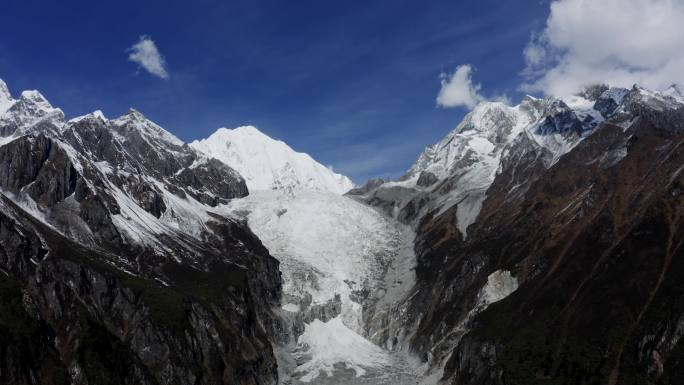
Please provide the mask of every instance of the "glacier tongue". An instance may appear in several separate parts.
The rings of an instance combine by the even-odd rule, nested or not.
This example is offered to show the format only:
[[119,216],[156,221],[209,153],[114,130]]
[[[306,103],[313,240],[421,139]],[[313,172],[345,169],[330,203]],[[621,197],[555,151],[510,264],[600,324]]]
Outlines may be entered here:
[[342,194],[354,187],[353,183],[345,176],[335,173],[330,169],[320,164],[307,154],[296,152],[285,143],[271,138],[252,126],[244,126],[233,129],[221,128],[206,139],[193,142],[189,145],[210,156],[220,160],[237,170],[245,178],[249,191],[264,190],[312,190],[325,191]]
[[329,377],[333,376],[335,371],[335,364],[342,363],[348,368],[354,370],[356,377],[365,375],[368,367],[385,369],[392,365],[391,355],[378,346],[365,339],[345,325],[339,316],[327,322],[323,322],[317,319],[307,325],[304,334],[300,336],[298,341],[299,345],[307,348],[305,353],[307,360],[297,368],[297,372],[305,374],[299,379],[303,382],[309,382],[317,378],[322,370]]
[[[289,313],[300,313],[307,324],[292,353],[299,365],[294,371],[298,381],[305,382],[314,381],[323,373],[341,375],[337,370],[353,371],[355,376],[367,379],[366,373],[385,373],[399,362],[405,368],[405,359],[370,342],[364,335],[364,303],[371,297],[382,297],[380,293],[391,292],[395,302],[401,294],[386,284],[385,277],[405,245],[406,233],[398,225],[375,210],[352,199],[329,192],[300,190],[293,192],[277,191],[256,191],[247,197],[231,201],[227,207],[232,214],[246,216],[250,227],[274,256],[280,261],[283,278],[283,310]],[[328,316],[322,316],[315,310],[337,301],[342,304]],[[403,288],[412,288],[413,282],[403,282]],[[409,280],[413,277],[402,277]]]

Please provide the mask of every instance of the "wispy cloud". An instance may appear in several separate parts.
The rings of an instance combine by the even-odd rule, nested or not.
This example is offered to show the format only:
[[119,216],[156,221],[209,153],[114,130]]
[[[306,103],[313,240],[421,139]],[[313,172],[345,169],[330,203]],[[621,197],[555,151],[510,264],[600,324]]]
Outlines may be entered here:
[[684,2],[676,0],[605,0],[597,1],[575,0],[556,0],[551,3],[550,14],[542,31],[533,35],[531,41],[524,51],[527,67],[524,74],[528,76],[528,82],[522,88],[527,91],[542,91],[549,94],[560,95],[571,94],[592,83],[605,82],[615,86],[631,87],[634,83],[655,89],[665,88],[674,82],[684,83],[684,22]]
[[485,99],[479,92],[482,85],[473,83],[472,78],[473,67],[467,63],[458,67],[452,75],[442,74],[441,88],[436,99],[437,104],[442,107],[458,107],[463,106],[472,109],[479,103]]
[[164,58],[159,51],[154,41],[148,36],[141,36],[137,42],[127,50],[131,53],[129,53],[129,60],[136,63],[141,67],[151,74],[163,79],[169,79],[169,74],[166,68],[166,63]]

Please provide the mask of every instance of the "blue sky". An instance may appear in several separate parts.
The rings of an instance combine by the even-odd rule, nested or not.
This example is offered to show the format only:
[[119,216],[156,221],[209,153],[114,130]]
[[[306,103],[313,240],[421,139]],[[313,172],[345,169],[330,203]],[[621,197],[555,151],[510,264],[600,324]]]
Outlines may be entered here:
[[[109,117],[116,117],[132,106],[186,141],[206,137],[218,128],[250,124],[348,175],[358,184],[373,176],[396,177],[410,166],[425,146],[437,141],[456,126],[468,109],[438,107],[435,100],[440,88],[440,73],[453,73],[460,64],[471,64],[473,80],[483,86],[480,92],[489,98],[504,95],[517,102],[526,64],[523,52],[533,32],[542,28],[549,14],[549,2],[535,0],[389,1],[191,1],[54,1],[10,0],[3,5],[0,41],[0,76],[15,94],[24,89],[38,89],[56,106],[61,107],[69,117],[100,109]],[[166,60],[167,80],[150,74],[128,59],[129,49],[143,34],[150,37]]]

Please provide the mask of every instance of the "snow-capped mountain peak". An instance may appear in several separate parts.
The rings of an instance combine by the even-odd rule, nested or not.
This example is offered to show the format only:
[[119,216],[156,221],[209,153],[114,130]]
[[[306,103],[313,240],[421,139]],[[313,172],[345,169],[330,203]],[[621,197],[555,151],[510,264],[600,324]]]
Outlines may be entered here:
[[316,161],[308,154],[296,152],[285,143],[270,137],[253,126],[244,126],[233,129],[221,128],[206,139],[195,141],[189,145],[211,157],[218,159],[234,168],[245,178],[249,190],[311,190],[326,191],[341,194],[354,187],[352,182],[346,177],[336,173]]
[[24,90],[21,94],[21,100],[36,106],[43,109],[53,109],[52,105],[47,100],[39,91],[35,90]]
[[85,119],[96,119],[100,120],[104,122],[108,122],[109,121],[101,110],[97,110],[88,114],[76,117],[69,120],[68,123],[75,123]]
[[176,146],[183,146],[184,142],[160,126],[147,118],[140,112],[134,108],[130,108],[127,113],[112,121],[118,132],[125,138],[134,133],[140,134],[145,140],[154,142],[161,141]]
[[[589,99],[589,94],[563,98],[548,97],[541,99],[530,96],[525,97],[519,105],[512,106],[499,102],[482,102],[473,109],[454,130],[438,143],[427,147],[400,182],[388,183],[379,188],[392,188],[398,184],[417,194],[435,194],[435,207],[425,206],[421,208],[423,213],[438,208],[437,215],[453,205],[458,205],[457,221],[460,232],[465,236],[467,227],[476,219],[489,187],[499,171],[503,157],[517,146],[539,149],[548,167],[579,143],[604,118],[594,107],[595,102]],[[393,215],[400,211],[394,210]]]
[[25,132],[32,131],[39,131],[44,132],[58,130],[64,125],[64,114],[61,109],[53,107],[41,93],[35,90],[31,90],[23,91],[18,99],[13,99],[5,83],[0,80],[0,128],[0,137],[6,137],[15,133],[15,131]]
[[[118,244],[138,244],[153,248],[160,253],[171,253],[174,246],[156,238],[162,235],[198,240],[213,234],[207,223],[216,219],[208,214],[209,211],[233,198],[246,196],[248,192],[244,181],[233,169],[217,160],[209,159],[133,109],[119,118],[108,120],[100,110],[66,121],[61,110],[53,107],[38,91],[24,91],[18,99],[10,99],[11,107],[0,116],[0,149],[11,156],[3,158],[6,163],[26,152],[37,160],[21,165],[37,169],[21,169],[19,173],[13,172],[1,187],[13,194],[19,194],[27,179],[17,175],[26,174],[37,178],[38,170],[49,157],[50,172],[63,172],[68,177],[41,176],[51,181],[48,191],[35,192],[49,184],[41,182],[35,184],[28,196],[22,195],[18,203],[39,217],[49,216],[55,203],[67,200],[71,211],[78,213],[95,210],[86,215],[90,218],[98,218],[96,223],[87,218],[85,224],[78,221],[50,222],[55,228],[85,244],[92,244],[106,238]],[[99,203],[92,204],[91,199],[100,199]],[[68,210],[59,213],[65,216]]]
[[[438,215],[447,207],[458,205],[457,221],[460,232],[465,235],[467,227],[476,219],[487,191],[507,159],[517,154],[535,152],[545,167],[550,167],[587,137],[603,122],[608,119],[618,121],[645,109],[652,111],[683,111],[684,91],[676,85],[662,91],[652,91],[636,86],[631,89],[619,88],[600,84],[587,88],[579,94],[560,98],[548,96],[541,99],[526,95],[517,106],[509,106],[503,103],[486,101],[477,105],[454,130],[447,134],[441,141],[426,148],[415,163],[399,181],[381,184],[378,188],[380,193],[361,191],[366,200],[382,195],[382,189],[403,188],[401,195],[395,191],[393,196],[397,197],[398,207],[409,202],[410,213],[414,208],[411,198],[421,202],[422,194],[432,196],[438,204],[432,206],[424,204],[419,215],[412,215],[414,219],[436,208],[440,208]],[[684,125],[669,120],[666,124],[676,130],[684,131]],[[391,211],[392,215],[400,215],[401,209]]]
[[0,114],[2,114],[9,109],[14,102],[14,100],[5,82],[0,78]]
[[664,91],[661,93],[664,95],[669,96],[681,103],[684,103],[684,86],[683,86],[679,84],[673,84],[668,88]]

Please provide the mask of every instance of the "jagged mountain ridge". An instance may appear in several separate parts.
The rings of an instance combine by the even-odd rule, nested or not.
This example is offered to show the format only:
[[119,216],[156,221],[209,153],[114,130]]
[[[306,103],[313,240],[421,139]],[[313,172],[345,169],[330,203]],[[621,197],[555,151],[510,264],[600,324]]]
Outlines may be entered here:
[[[514,149],[518,151],[538,151],[548,168],[594,131],[604,121],[624,113],[624,100],[631,90],[595,85],[579,95],[563,98],[548,97],[543,99],[527,96],[518,105],[510,106],[500,102],[484,102],[475,107],[452,132],[439,142],[426,148],[407,172],[397,181],[384,181],[379,189],[377,181],[373,181],[374,187],[352,190],[350,194],[384,208],[387,213],[405,222],[410,222],[437,208],[446,209],[455,203],[461,205],[461,213],[458,217],[460,234],[466,234],[467,228],[476,218],[487,190],[501,169],[502,160]],[[674,102],[684,100],[676,87],[674,86],[658,94]],[[645,95],[651,91],[640,89]]]
[[[567,101],[526,99],[516,110],[528,103],[541,113],[514,138],[501,134],[511,133],[510,107],[487,103],[480,106],[440,143],[427,149],[403,180],[383,183],[353,192],[357,198],[381,209],[416,228],[417,284],[405,307],[401,323],[413,329],[410,348],[425,360],[428,376],[442,384],[602,383],[677,383],[683,379],[680,334],[682,314],[680,277],[681,272],[682,158],[684,102],[676,86],[659,93],[636,87],[630,90],[599,86]],[[473,174],[482,182],[482,190],[469,189]],[[470,142],[485,139],[490,145],[484,152]],[[481,201],[474,212],[468,201],[474,194]],[[494,108],[498,119],[477,119]],[[481,166],[494,159],[489,168]],[[447,199],[456,192],[458,199]]]
[[[3,147],[9,155],[16,148],[28,148],[32,151],[45,151],[44,157],[55,156],[70,167],[68,179],[77,174],[76,180],[63,180],[64,185],[57,186],[59,196],[42,196],[37,193],[24,197],[27,207],[35,207],[39,212],[50,204],[69,197],[74,193],[75,200],[96,197],[111,216],[112,228],[106,231],[119,233],[118,240],[98,238],[98,230],[89,226],[94,239],[78,239],[87,243],[107,241],[129,243],[149,240],[161,234],[190,234],[199,239],[205,228],[206,214],[202,214],[202,205],[212,207],[231,198],[245,196],[248,192],[243,179],[231,168],[192,149],[135,110],[130,110],[125,116],[109,121],[100,112],[65,121],[61,113],[48,114],[44,111],[57,111],[38,92],[31,92],[32,98],[23,98],[13,104],[0,119],[6,132],[11,131]],[[4,188],[14,194],[20,193],[23,186],[22,175],[15,175],[12,169],[7,169]],[[65,233],[74,236],[84,233],[79,229],[64,228]],[[23,122],[20,128],[14,128],[15,122]]]
[[[23,91],[19,99],[15,100],[10,93],[5,83],[0,78],[0,124],[3,127],[0,136],[5,137],[12,135],[18,130],[23,131],[50,129],[52,122],[59,122],[64,120],[64,114],[59,108],[53,108],[50,104],[38,91],[32,90]],[[43,123],[48,127],[40,127]]]
[[[275,383],[277,379],[276,361],[269,341],[278,322],[271,309],[279,303],[281,285],[277,263],[243,221],[222,214],[215,208],[231,199],[248,195],[244,179],[230,167],[189,147],[135,110],[111,121],[98,112],[67,121],[38,91],[23,92],[19,100],[12,99],[2,82],[4,112],[0,117],[0,228],[0,288],[3,304],[16,312],[0,314],[0,339],[9,343],[9,349],[0,351],[0,383],[103,383],[142,384],[173,383]],[[22,328],[13,314],[34,327]]]
[[336,173],[317,162],[307,154],[296,152],[285,143],[271,138],[252,126],[244,126],[233,129],[221,128],[207,138],[193,142],[189,145],[235,168],[246,180],[247,185],[250,190],[313,190],[326,191],[338,194],[343,194],[354,187],[353,183],[346,177]]

